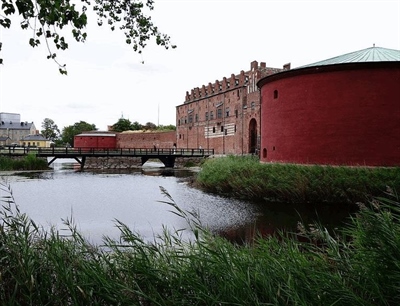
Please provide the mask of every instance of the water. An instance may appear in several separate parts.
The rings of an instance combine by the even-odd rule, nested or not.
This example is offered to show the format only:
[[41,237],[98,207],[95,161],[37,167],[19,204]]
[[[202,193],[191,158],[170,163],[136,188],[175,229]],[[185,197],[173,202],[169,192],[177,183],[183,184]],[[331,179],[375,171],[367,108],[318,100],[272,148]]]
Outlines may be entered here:
[[[118,240],[120,232],[116,227],[115,219],[125,224],[133,231],[138,233],[146,240],[152,241],[156,235],[162,234],[165,226],[170,230],[187,229],[188,225],[184,219],[173,213],[174,208],[164,202],[172,202],[161,190],[160,186],[165,189],[176,204],[183,210],[196,213],[202,223],[215,233],[238,243],[251,240],[258,231],[267,236],[278,229],[296,230],[297,222],[301,220],[307,223],[313,222],[317,217],[330,226],[336,226],[348,216],[348,212],[337,207],[333,212],[331,207],[322,209],[318,212],[303,205],[261,204],[242,201],[211,195],[191,187],[188,183],[194,172],[186,170],[165,170],[157,163],[148,162],[142,170],[127,172],[80,172],[75,170],[76,164],[64,163],[54,163],[54,171],[28,173],[9,175],[6,180],[12,190],[15,201],[19,206],[21,211],[26,213],[33,220],[47,229],[54,226],[62,232],[67,228],[63,220],[72,220],[82,234],[92,243],[101,244],[104,235]],[[191,236],[190,230],[185,230],[181,233],[187,237]],[[0,196],[4,196],[3,190]]]

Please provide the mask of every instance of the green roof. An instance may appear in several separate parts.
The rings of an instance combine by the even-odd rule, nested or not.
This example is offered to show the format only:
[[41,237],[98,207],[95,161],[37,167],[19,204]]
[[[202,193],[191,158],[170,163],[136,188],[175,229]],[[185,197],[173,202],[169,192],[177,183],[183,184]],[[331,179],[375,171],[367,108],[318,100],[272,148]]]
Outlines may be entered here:
[[387,62],[400,61],[400,50],[388,49],[374,46],[369,48],[349,53],[335,57],[325,60],[302,66],[296,68],[302,68],[318,66],[327,65],[331,65],[349,63],[354,63],[377,62]]

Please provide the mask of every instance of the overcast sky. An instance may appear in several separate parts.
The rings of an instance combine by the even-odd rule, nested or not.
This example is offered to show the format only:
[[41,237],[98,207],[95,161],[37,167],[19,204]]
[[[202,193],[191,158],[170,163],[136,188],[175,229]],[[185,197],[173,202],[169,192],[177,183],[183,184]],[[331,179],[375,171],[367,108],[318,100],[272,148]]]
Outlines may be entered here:
[[124,43],[124,35],[120,32],[112,32],[105,27],[98,29],[95,18],[89,18],[88,37],[86,44],[74,43],[73,39],[69,38],[69,50],[58,53],[58,61],[67,64],[68,76],[60,75],[56,63],[46,59],[47,51],[44,45],[34,49],[27,45],[31,32],[21,30],[16,22],[10,30],[0,29],[0,39],[3,43],[2,57],[5,63],[0,68],[0,112],[20,113],[22,121],[34,122],[39,131],[44,118],[52,118],[60,129],[82,120],[95,125],[100,130],[104,130],[122,117],[143,124],[149,122],[165,125],[176,124],[175,108],[184,102],[186,92],[192,89],[250,69],[250,61],[266,62],[267,67],[280,67],[289,62],[292,68],[374,46],[400,50],[400,0],[336,0],[294,1],[276,0],[155,0],[155,9],[150,14],[160,31],[171,36],[171,42],[177,45],[176,49],[166,50],[151,43],[140,56]]

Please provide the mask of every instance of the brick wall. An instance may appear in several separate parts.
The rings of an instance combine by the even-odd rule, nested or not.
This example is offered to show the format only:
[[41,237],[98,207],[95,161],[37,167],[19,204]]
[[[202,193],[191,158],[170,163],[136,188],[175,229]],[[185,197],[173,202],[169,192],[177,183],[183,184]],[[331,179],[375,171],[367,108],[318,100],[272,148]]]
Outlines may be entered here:
[[265,63],[260,63],[253,61],[250,65],[250,70],[246,72],[242,71],[237,75],[233,74],[220,80],[193,89],[186,93],[184,104],[177,106],[176,115],[177,125],[177,148],[195,148],[214,149],[216,154],[245,154],[258,152],[260,141],[260,92],[255,84],[263,77],[281,71],[282,69],[266,67]]
[[267,78],[261,87],[263,103],[262,114],[261,162],[282,162],[316,164],[390,166],[400,166],[400,113],[399,109],[400,93],[399,89],[400,79],[400,64],[396,63],[379,63],[340,65],[293,71]]
[[117,134],[117,148],[154,148],[155,145],[158,149],[165,148],[172,148],[176,142],[176,131],[158,132],[144,132],[128,131]]

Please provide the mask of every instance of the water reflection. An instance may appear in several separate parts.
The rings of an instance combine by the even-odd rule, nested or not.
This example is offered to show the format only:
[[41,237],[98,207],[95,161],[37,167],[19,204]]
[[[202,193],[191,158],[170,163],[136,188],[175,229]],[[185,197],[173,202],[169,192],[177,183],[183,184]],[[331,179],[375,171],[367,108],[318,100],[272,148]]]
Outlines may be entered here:
[[[199,215],[200,221],[214,233],[237,243],[250,242],[258,235],[269,235],[279,230],[296,232],[297,222],[302,221],[306,224],[319,220],[323,225],[329,228],[340,226],[346,220],[350,213],[348,206],[338,205],[310,207],[309,205],[291,205],[268,203],[254,203],[225,198],[205,193],[190,186],[187,181],[192,179],[194,174],[193,170],[167,169],[155,164],[149,164],[141,169],[90,171],[75,171],[74,163],[54,163],[54,171],[19,173],[11,177],[11,187],[17,203],[34,221],[46,226],[54,225],[59,228],[65,228],[61,220],[71,217],[76,221],[81,232],[95,243],[100,243],[104,235],[117,239],[120,234],[113,221],[120,220],[146,239],[153,240],[154,235],[162,234],[164,226],[173,229],[187,228],[185,221],[171,212],[171,207],[161,202],[167,201],[158,186],[165,188],[179,207],[187,211],[192,211]],[[186,236],[190,237],[190,232],[186,231]]]

